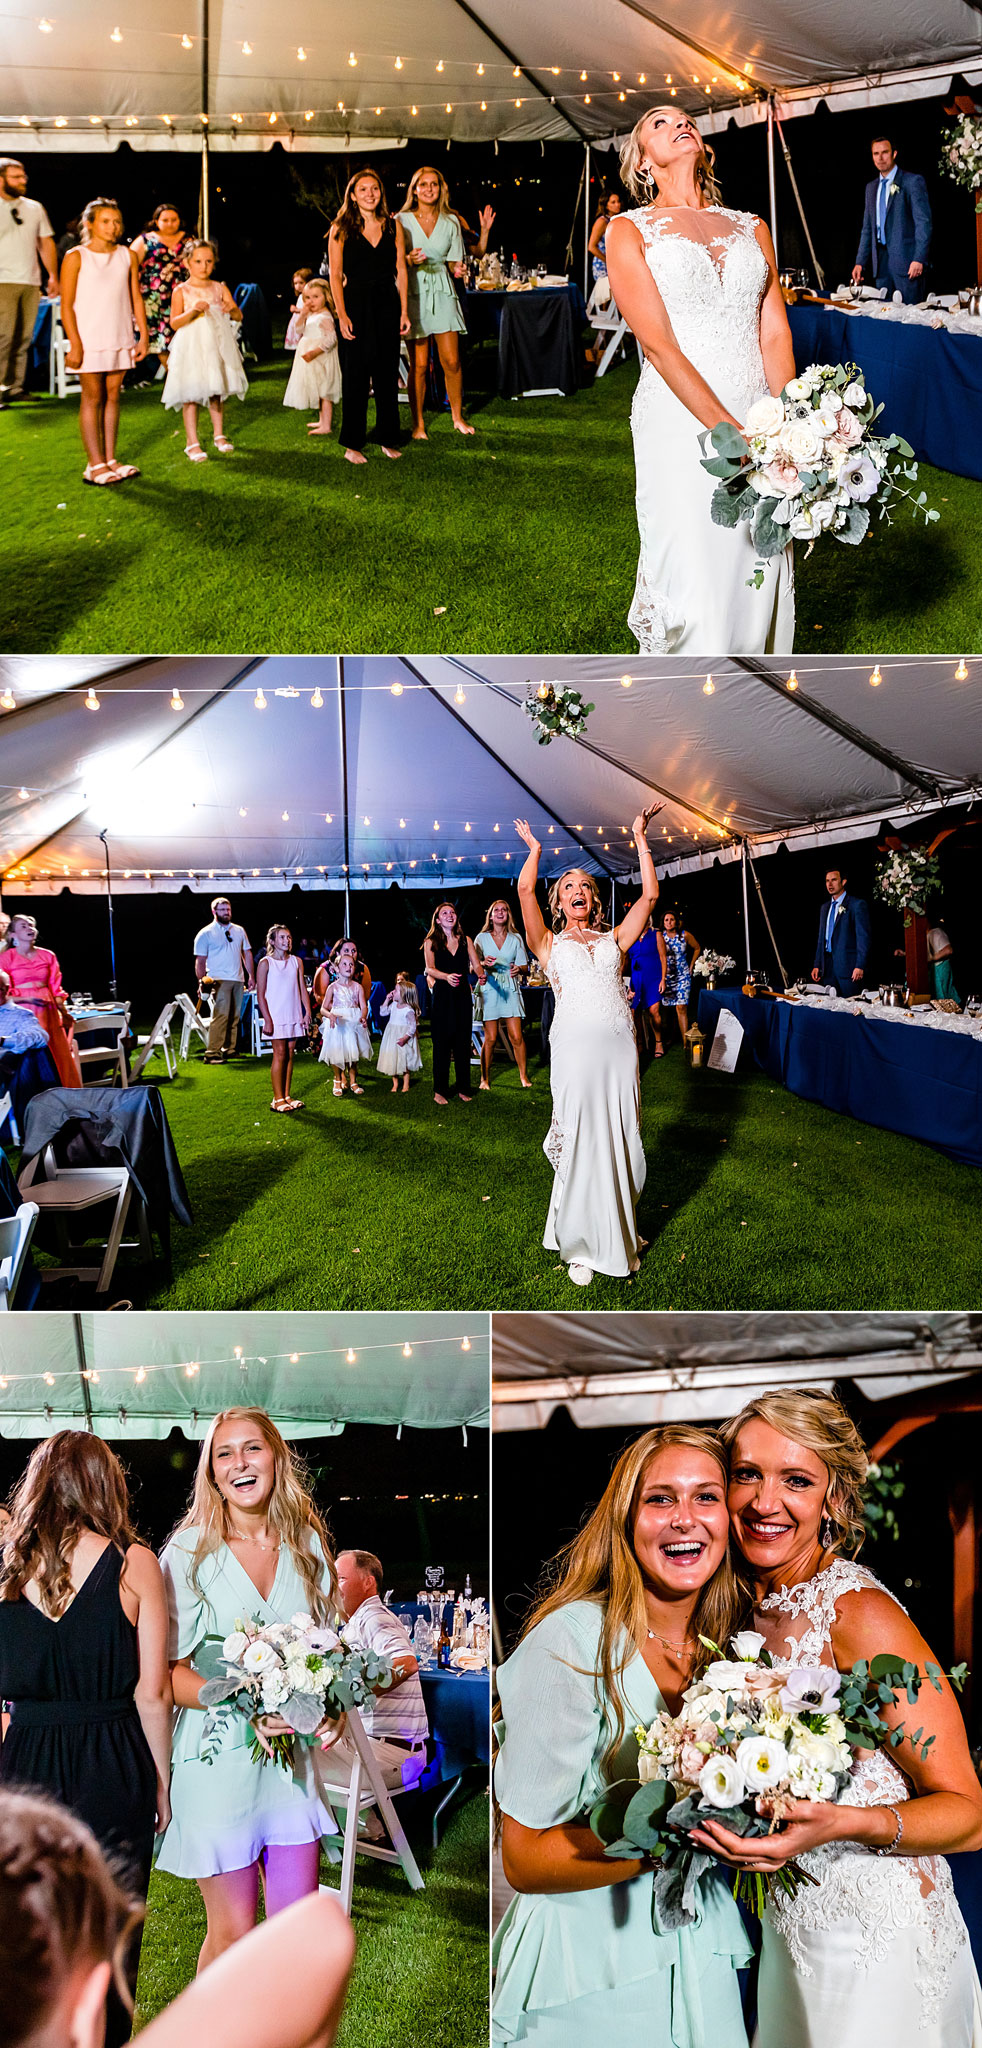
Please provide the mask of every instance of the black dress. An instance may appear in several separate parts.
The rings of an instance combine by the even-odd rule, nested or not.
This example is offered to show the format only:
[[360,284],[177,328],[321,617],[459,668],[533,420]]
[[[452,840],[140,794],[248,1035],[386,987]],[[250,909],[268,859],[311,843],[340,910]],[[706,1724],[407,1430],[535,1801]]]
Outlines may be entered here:
[[434,1093],[446,1096],[449,1092],[451,1058],[454,1064],[457,1092],[470,1095],[470,1082],[472,1018],[472,1000],[469,982],[469,956],[466,938],[460,938],[456,953],[452,953],[441,938],[432,941],[434,967],[442,974],[458,973],[461,978],[456,989],[442,979],[435,982],[431,999],[431,1027]]
[[[0,1783],[23,1790],[40,1789],[55,1797],[90,1827],[128,1889],[145,1900],[149,1883],[156,1813],[156,1768],[133,1701],[139,1674],[137,1631],[122,1609],[119,1587],[123,1558],[111,1543],[103,1552],[60,1620],[50,1619],[22,1595],[17,1601],[0,1601],[0,1697],[11,1704],[10,1726],[0,1751]],[[106,2048],[115,2048],[130,2037],[130,2021],[120,2000],[112,1994],[107,2013]]]
[[401,437],[398,394],[401,308],[397,283],[395,225],[391,221],[375,246],[360,232],[346,234],[342,247],[345,310],[354,331],[354,340],[338,339],[342,382],[342,406],[339,445],[360,451],[367,437],[367,413],[370,383],[374,394],[376,413],[374,439],[386,447],[397,447]]

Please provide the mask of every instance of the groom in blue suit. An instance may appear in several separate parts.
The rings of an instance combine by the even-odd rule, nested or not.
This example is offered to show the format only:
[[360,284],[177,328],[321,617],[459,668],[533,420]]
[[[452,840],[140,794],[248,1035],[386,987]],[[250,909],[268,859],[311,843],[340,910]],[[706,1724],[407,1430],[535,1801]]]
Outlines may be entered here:
[[866,186],[863,226],[852,280],[855,285],[862,281],[864,269],[871,268],[878,288],[887,287],[888,297],[899,291],[905,304],[917,303],[925,294],[924,274],[930,252],[932,216],[924,177],[899,170],[894,144],[884,136],[872,142],[872,158],[878,176]]
[[834,986],[838,995],[857,994],[864,978],[870,942],[869,910],[865,901],[847,893],[845,876],[837,870],[830,870],[825,877],[828,900],[819,913],[816,954],[811,979],[826,986]]

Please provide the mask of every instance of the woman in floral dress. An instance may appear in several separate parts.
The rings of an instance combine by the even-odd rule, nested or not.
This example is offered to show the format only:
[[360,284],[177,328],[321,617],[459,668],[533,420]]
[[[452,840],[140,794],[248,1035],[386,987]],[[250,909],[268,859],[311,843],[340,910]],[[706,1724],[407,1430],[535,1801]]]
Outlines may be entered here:
[[147,230],[131,244],[139,264],[139,283],[146,310],[149,338],[149,352],[157,355],[162,367],[166,368],[172,337],[169,316],[173,290],[188,279],[187,257],[195,241],[194,235],[185,229],[178,209],[168,202],[157,207]]

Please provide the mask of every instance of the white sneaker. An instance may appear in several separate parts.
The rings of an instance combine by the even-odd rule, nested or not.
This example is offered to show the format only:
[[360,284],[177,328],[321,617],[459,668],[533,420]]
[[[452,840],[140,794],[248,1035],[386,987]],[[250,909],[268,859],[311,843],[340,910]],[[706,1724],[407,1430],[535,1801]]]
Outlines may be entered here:
[[586,1286],[590,1284],[594,1276],[593,1269],[583,1262],[572,1262],[568,1268],[568,1276],[571,1282],[578,1286]]

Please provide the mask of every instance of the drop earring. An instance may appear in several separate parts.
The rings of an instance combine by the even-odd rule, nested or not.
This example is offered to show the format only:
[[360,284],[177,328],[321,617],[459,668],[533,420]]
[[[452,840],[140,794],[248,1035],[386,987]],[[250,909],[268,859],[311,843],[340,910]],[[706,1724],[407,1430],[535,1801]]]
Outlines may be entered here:
[[822,1520],[820,1534],[820,1538],[823,1549],[831,1548],[834,1534],[833,1525],[828,1513],[824,1513]]

